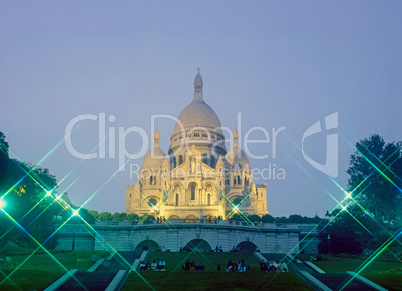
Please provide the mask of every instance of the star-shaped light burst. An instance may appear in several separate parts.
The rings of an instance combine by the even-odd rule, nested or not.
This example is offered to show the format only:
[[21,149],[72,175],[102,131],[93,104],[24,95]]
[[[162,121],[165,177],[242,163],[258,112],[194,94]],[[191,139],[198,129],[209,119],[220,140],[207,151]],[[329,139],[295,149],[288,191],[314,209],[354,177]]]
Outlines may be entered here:
[[352,192],[345,192],[346,196],[345,199],[351,199],[352,197]]
[[234,214],[238,214],[239,212],[239,210],[238,205],[237,205],[233,207],[233,212]]
[[52,195],[53,190],[52,192],[52,190],[48,190],[47,192],[46,190],[46,194],[45,197],[53,196]]
[[72,216],[79,216],[79,209],[72,209]]
[[342,206],[342,210],[340,211],[346,211],[347,209],[347,205],[343,205],[345,206]]
[[4,199],[0,199],[0,209],[4,209],[7,203],[6,202]]

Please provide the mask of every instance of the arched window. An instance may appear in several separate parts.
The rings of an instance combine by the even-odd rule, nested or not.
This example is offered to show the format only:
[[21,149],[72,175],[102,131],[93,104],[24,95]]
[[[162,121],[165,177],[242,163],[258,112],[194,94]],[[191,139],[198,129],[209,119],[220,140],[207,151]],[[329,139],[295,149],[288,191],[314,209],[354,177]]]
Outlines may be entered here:
[[240,186],[242,182],[241,181],[241,177],[242,176],[238,175],[238,183]]
[[232,202],[235,206],[239,206],[241,203],[243,199],[242,197],[238,196],[232,200]]
[[150,185],[154,184],[153,183],[153,176],[150,176]]
[[237,176],[234,176],[233,183],[235,186],[237,181],[236,177]]
[[206,164],[207,164],[208,160],[208,158],[207,154],[203,154],[202,157],[202,162]]
[[154,198],[150,198],[149,200],[148,198],[148,203],[150,207],[152,207],[156,205],[157,203],[156,199]]
[[208,206],[211,205],[211,196],[208,192],[207,199],[207,204]]
[[176,194],[175,197],[175,206],[178,206],[179,204],[179,194]]
[[195,200],[196,185],[195,183],[191,183],[190,186],[190,200]]
[[181,154],[179,157],[179,164],[180,166],[183,162],[183,157]]
[[213,169],[215,166],[215,157],[212,155],[210,158],[210,165]]
[[174,157],[172,157],[171,161],[172,167],[172,169],[176,167],[176,158]]

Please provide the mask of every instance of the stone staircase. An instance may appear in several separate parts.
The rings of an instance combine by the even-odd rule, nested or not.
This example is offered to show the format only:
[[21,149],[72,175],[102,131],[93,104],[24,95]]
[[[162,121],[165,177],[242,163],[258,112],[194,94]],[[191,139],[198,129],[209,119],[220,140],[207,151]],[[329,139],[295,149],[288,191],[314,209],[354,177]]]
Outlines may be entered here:
[[[131,252],[128,251],[116,253],[110,261],[105,261],[93,272],[75,272],[73,275],[57,288],[49,288],[45,290],[64,290],[68,291],[73,290],[91,290],[95,291],[100,290],[116,290],[122,284],[110,284],[118,277],[120,278],[119,282],[124,282],[129,270],[135,259],[139,258],[141,253],[139,252]],[[109,287],[112,285],[115,287]]]
[[[344,273],[331,273],[333,274],[326,273],[324,274],[312,273],[312,277],[313,276],[325,285],[332,290],[363,290],[361,291],[368,290],[375,290],[355,279],[351,280],[352,276],[348,274]],[[343,286],[347,283],[346,287]]]

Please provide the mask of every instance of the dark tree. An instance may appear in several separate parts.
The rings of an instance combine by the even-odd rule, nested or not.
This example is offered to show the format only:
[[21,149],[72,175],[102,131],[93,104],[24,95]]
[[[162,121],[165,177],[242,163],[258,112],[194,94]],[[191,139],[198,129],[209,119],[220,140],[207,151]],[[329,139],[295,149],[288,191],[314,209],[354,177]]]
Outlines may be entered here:
[[260,222],[261,221],[261,217],[260,216],[255,214],[252,214],[247,216],[250,221],[254,223],[256,222]]
[[127,220],[130,221],[134,221],[139,219],[139,216],[138,215],[134,213],[131,213],[127,215]]
[[286,216],[281,216],[283,217],[276,217],[275,219],[275,223],[291,223],[290,219],[285,217]]
[[5,135],[1,132],[0,133],[0,193],[2,193],[7,190],[5,187],[7,170],[8,170],[10,162],[9,156],[8,151],[9,153],[9,146],[5,139]]
[[107,212],[102,212],[98,214],[98,219],[104,221],[110,221],[112,220],[112,216],[111,213]]
[[347,171],[350,177],[348,181],[348,191],[352,192],[352,197],[368,211],[378,220],[384,222],[393,223],[401,219],[402,209],[402,158],[401,142],[385,143],[382,137],[376,134],[369,137],[358,142],[357,141],[355,153],[351,156],[349,169]]
[[275,222],[275,218],[271,215],[269,214],[265,214],[267,215],[262,216],[261,221],[264,223],[271,223]]
[[121,212],[123,213],[115,212],[112,216],[113,221],[119,221],[117,222],[121,221],[126,220],[127,216],[127,213]]

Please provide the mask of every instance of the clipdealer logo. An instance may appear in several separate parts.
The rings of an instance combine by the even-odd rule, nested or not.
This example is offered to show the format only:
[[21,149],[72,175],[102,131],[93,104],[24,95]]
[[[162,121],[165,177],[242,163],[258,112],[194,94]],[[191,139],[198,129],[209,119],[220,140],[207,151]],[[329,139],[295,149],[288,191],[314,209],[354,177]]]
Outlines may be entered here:
[[[138,126],[122,127],[107,126],[107,122],[112,123],[116,121],[116,117],[112,114],[107,117],[105,112],[102,112],[97,115],[93,114],[84,114],[74,117],[67,125],[65,131],[65,144],[67,149],[71,155],[79,159],[103,159],[107,158],[111,159],[118,158],[119,166],[119,171],[125,171],[127,165],[130,160],[134,161],[142,158],[147,154],[149,145],[151,139],[144,129]],[[243,142],[241,136],[241,113],[238,113],[238,118],[237,122],[238,126],[239,136],[238,144],[241,145],[248,157],[258,160],[270,158],[277,159],[277,144],[280,133],[286,131],[286,127],[284,126],[277,128],[273,127],[270,133],[266,128],[260,126],[252,127],[246,131]],[[326,135],[326,160],[324,164],[315,161],[306,154],[304,144],[306,139],[322,131],[321,121],[317,121],[306,130],[303,134],[301,143],[302,153],[305,160],[313,167],[319,171],[334,178],[338,176],[338,134],[334,133]],[[74,127],[84,121],[94,121],[98,122],[98,144],[93,151],[86,153],[79,152],[73,143],[72,138]],[[285,169],[277,167],[275,163],[270,162],[266,168],[262,169],[253,169],[253,178],[269,180],[286,180],[286,173]],[[141,140],[141,145],[137,152],[131,154],[126,147],[126,139],[129,134],[136,134]],[[151,115],[151,137],[154,134],[155,120],[160,119],[169,119],[175,122],[181,127],[181,131],[185,132],[183,124],[176,117],[169,115]],[[249,146],[252,144],[271,144],[271,157],[267,154],[262,155],[258,155],[252,152]],[[338,111],[325,117],[325,130],[328,131],[338,128]],[[226,133],[230,137],[223,142],[228,143],[230,148],[234,146],[233,132],[230,128],[222,127],[218,129]],[[130,178],[133,174],[139,175],[140,170],[140,166],[134,163],[130,163]],[[249,139],[252,132],[259,132],[264,135],[264,139]],[[178,151],[183,147],[190,148],[186,141],[188,139],[182,139]],[[166,156],[158,156],[151,151],[152,158],[165,160]],[[203,130],[209,134],[208,129],[201,127],[197,127],[198,130]]]

